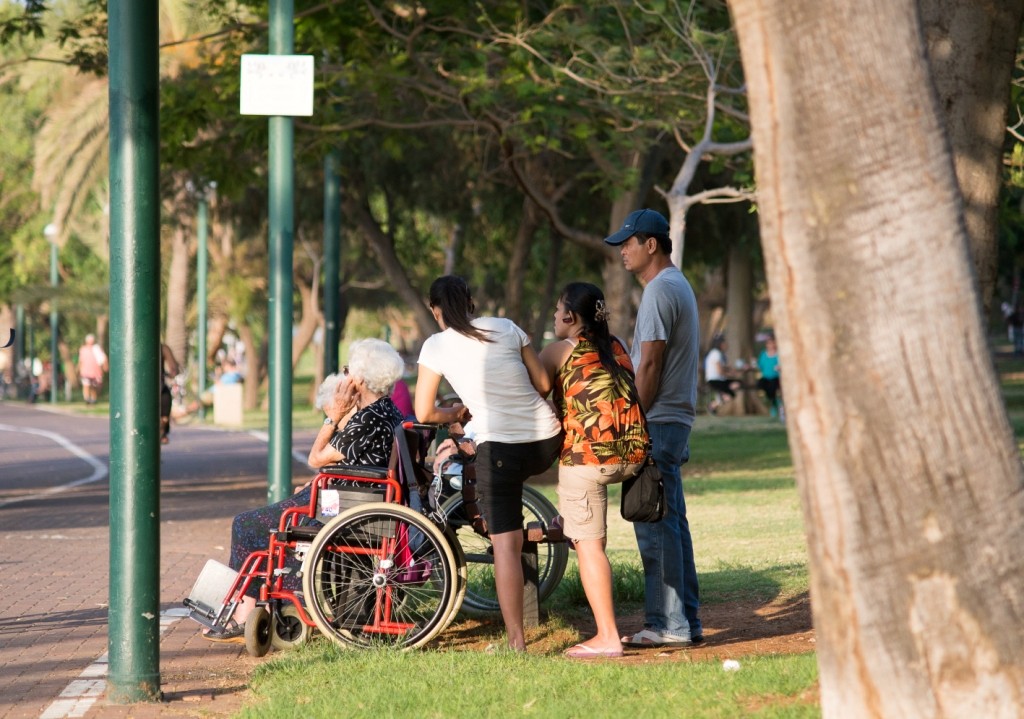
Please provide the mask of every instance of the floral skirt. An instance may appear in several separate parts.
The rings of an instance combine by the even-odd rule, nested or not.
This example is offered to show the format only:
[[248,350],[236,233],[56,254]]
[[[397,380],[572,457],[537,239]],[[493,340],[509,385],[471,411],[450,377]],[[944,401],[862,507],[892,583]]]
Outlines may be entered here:
[[[264,551],[268,548],[270,532],[278,530],[281,516],[287,508],[308,506],[311,496],[311,487],[307,487],[300,492],[277,503],[238,514],[233,520],[229,566],[238,571],[253,551]],[[291,570],[283,576],[283,588],[293,591],[300,589],[302,584],[297,575],[301,565],[293,556],[289,555],[284,566]],[[258,597],[261,581],[253,581],[245,593],[249,596]]]

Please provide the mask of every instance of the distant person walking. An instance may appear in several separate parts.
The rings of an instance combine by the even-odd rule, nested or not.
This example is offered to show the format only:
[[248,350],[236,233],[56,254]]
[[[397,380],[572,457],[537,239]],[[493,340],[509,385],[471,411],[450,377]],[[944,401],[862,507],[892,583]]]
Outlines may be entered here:
[[160,388],[161,392],[160,405],[160,432],[161,444],[169,443],[170,422],[172,403],[171,383],[180,372],[180,367],[170,347],[162,342],[161,347],[161,377]]
[[96,404],[103,383],[104,375],[109,370],[108,358],[100,346],[96,343],[94,334],[89,334],[85,337],[84,344],[79,348],[78,359],[78,371],[82,385],[83,397],[86,404]]
[[688,525],[680,467],[689,460],[688,440],[695,416],[699,366],[699,325],[695,295],[688,281],[672,263],[668,221],[655,210],[643,209],[629,214],[622,228],[604,241],[619,248],[625,269],[633,273],[644,286],[636,322],[630,356],[636,374],[635,382],[642,407],[646,413],[653,457],[665,482],[667,512],[662,522],[633,524],[645,572],[645,629],[621,639],[628,646],[685,646],[704,639],[699,614],[699,591],[692,541]]
[[776,341],[774,335],[769,335],[765,340],[765,346],[758,355],[757,363],[761,376],[758,380],[757,384],[760,389],[764,391],[769,402],[771,417],[778,417],[783,416],[781,409],[780,398],[781,390],[779,364]]

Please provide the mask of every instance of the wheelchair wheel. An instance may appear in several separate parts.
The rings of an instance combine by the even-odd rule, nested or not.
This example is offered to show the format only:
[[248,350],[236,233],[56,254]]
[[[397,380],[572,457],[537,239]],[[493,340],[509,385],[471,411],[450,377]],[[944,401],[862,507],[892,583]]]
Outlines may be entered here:
[[468,588],[468,565],[465,554],[452,527],[446,526],[442,532],[452,552],[455,563],[455,575],[456,587],[455,596],[452,607],[441,631],[445,629],[454,621],[464,602]]
[[[468,567],[468,587],[463,604],[465,608],[479,612],[496,612],[500,610],[497,599],[493,568],[493,553],[489,538],[477,534],[463,511],[463,499],[461,493],[456,493],[443,503],[441,509],[447,517],[448,526],[453,530],[464,552]],[[538,588],[539,600],[543,601],[551,595],[561,580],[568,561],[568,546],[564,543],[538,543]],[[542,493],[524,484],[522,506],[525,522],[541,521],[548,527],[557,515],[557,510]]]
[[246,650],[252,657],[261,657],[266,655],[271,647],[271,616],[265,607],[260,606],[254,609],[245,620],[244,635]]
[[457,565],[449,543],[435,525],[418,512],[397,504],[371,503],[347,510],[329,522],[316,536],[303,563],[303,589],[307,608],[317,627],[327,636],[342,646],[388,646],[406,649],[423,645],[435,636],[448,622],[458,594]]
[[271,646],[278,650],[294,648],[305,644],[309,637],[311,628],[302,621],[296,608],[291,602],[283,602],[277,611],[272,614]]

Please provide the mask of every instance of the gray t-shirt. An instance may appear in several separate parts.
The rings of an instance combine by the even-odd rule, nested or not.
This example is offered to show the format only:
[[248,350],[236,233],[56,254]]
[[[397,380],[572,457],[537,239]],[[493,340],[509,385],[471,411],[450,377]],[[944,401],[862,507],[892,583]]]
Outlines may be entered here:
[[649,421],[663,423],[681,423],[691,428],[694,422],[697,391],[699,359],[699,321],[695,295],[688,281],[676,267],[670,266],[661,271],[644,289],[639,307],[630,355],[635,368],[639,366],[642,342],[664,340],[666,345],[663,367],[655,402],[646,412]]

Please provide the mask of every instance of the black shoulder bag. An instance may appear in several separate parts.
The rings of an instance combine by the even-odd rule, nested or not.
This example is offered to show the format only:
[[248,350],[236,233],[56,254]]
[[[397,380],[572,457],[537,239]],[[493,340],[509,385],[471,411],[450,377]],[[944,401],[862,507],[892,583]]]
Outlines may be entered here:
[[[655,523],[661,521],[666,513],[666,504],[663,478],[652,457],[652,446],[648,435],[647,457],[635,474],[625,479],[622,484],[620,511],[622,518],[630,522]],[[646,426],[648,423],[635,386],[631,381],[635,401]]]

